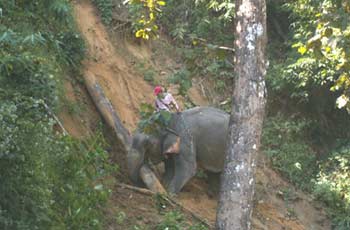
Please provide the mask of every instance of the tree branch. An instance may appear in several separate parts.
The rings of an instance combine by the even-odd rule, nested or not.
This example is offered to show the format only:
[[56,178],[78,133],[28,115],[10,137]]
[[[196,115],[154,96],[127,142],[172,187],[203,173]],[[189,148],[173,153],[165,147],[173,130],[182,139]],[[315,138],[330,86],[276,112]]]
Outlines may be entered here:
[[[200,222],[204,224],[211,229],[215,229],[213,225],[209,223],[209,221],[202,217],[196,214],[192,211],[185,207],[181,204],[172,198],[167,196],[163,194],[161,197],[161,198],[173,207],[177,207],[181,209],[182,211],[187,213]],[[123,189],[127,189],[140,193],[144,195],[153,196],[157,194],[157,193],[152,191],[148,189],[141,188],[129,185],[122,183],[118,183],[117,186],[123,188]]]

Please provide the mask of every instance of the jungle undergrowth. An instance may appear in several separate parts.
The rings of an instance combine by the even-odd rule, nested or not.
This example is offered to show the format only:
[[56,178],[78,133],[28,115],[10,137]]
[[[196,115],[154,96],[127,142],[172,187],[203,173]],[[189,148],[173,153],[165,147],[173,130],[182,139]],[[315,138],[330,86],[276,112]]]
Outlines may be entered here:
[[85,54],[85,45],[75,26],[70,3],[66,0],[43,1],[15,1],[5,0],[0,2],[1,15],[0,36],[0,169],[0,180],[3,186],[0,187],[0,228],[24,230],[33,229],[102,229],[104,224],[104,217],[100,208],[108,199],[110,192],[110,187],[113,182],[105,179],[117,169],[111,166],[107,154],[104,150],[106,144],[99,132],[85,140],[76,140],[57,131],[56,122],[47,108],[55,113],[59,111],[63,96],[63,82],[66,75],[79,73],[82,60]]

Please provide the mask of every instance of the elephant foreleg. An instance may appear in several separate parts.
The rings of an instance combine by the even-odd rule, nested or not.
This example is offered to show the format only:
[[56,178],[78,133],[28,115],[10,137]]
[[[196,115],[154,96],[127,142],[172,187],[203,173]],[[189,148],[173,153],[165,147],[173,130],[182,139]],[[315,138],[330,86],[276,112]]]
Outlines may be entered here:
[[174,174],[170,181],[170,182],[167,187],[168,192],[177,194],[187,182],[195,175],[196,169],[196,161],[191,159],[186,159],[187,157],[180,153],[180,154],[175,157],[174,162],[175,160],[174,169]]
[[163,178],[163,184],[166,186],[164,187],[168,187],[171,181],[174,176],[175,162],[173,157],[170,157],[164,161],[165,167],[165,172]]

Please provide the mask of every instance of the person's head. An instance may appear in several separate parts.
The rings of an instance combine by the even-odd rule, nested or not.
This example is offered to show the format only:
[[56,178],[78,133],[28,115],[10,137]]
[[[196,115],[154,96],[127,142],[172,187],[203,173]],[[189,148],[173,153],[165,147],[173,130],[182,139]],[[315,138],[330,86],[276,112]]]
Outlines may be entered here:
[[156,86],[154,89],[154,95],[158,97],[158,96],[162,96],[161,95],[164,91],[162,87],[160,86]]

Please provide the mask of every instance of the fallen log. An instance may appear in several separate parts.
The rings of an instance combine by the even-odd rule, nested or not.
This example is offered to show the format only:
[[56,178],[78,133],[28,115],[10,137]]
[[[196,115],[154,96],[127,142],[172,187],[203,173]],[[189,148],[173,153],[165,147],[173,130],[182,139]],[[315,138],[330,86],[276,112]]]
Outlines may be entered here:
[[92,99],[98,110],[107,124],[113,129],[117,137],[121,142],[124,146],[127,151],[130,146],[131,140],[130,135],[127,129],[125,128],[117,114],[109,100],[105,95],[102,88],[97,81],[93,73],[89,72],[84,75],[85,83],[87,89]]
[[128,189],[142,194],[147,195],[151,195],[151,196],[156,194],[157,193],[150,191],[152,190],[137,187],[121,183],[117,183],[118,186],[124,189]]
[[147,165],[143,165],[140,169],[140,176],[145,184],[151,191],[157,193],[164,194],[168,193],[166,191],[157,178],[154,173]]

